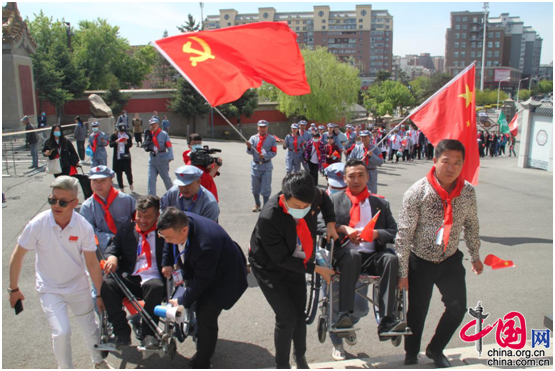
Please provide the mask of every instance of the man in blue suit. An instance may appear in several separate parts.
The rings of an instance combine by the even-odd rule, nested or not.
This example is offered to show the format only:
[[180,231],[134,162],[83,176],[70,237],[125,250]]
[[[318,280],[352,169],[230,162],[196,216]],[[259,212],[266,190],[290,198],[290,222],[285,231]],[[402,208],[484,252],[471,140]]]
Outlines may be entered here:
[[170,300],[171,305],[182,305],[186,308],[190,308],[196,302],[197,333],[198,337],[196,354],[191,358],[191,367],[196,368],[210,369],[210,359],[214,352],[218,336],[218,318],[223,309],[229,310],[240,298],[248,286],[247,277],[246,259],[241,249],[231,238],[223,228],[213,221],[196,214],[182,212],[174,207],[168,207],[158,219],[159,235],[163,237],[166,241],[162,259],[163,268],[162,272],[166,277],[170,277],[174,271],[179,272],[184,280],[188,280],[189,284],[178,298]]

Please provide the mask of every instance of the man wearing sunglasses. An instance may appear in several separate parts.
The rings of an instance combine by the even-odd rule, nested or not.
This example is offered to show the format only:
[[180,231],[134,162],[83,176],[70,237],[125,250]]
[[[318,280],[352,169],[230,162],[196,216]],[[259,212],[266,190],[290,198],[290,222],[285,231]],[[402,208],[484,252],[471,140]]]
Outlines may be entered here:
[[[103,360],[99,351],[95,350],[94,346],[98,339],[99,334],[89,290],[88,271],[95,287],[99,290],[102,284],[102,276],[96,253],[96,247],[93,229],[85,219],[74,211],[78,203],[78,180],[68,176],[60,176],[51,184],[52,192],[48,199],[51,209],[39,214],[27,224],[16,245],[9,264],[10,280],[8,288],[10,304],[12,309],[19,300],[26,300],[18,285],[19,278],[25,254],[34,249],[36,253],[36,287],[43,310],[51,327],[54,354],[59,368],[73,368],[70,338],[71,330],[68,313],[68,306],[73,313],[74,318],[84,335],[95,368],[114,368]],[[105,309],[101,298],[97,296],[96,303],[100,309]]]

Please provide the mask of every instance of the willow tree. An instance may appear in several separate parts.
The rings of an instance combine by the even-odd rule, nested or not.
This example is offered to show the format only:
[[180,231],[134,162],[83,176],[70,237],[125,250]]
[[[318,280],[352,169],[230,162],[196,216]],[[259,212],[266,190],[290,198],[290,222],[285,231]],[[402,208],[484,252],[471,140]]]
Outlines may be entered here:
[[266,100],[278,102],[278,110],[289,117],[306,117],[309,121],[326,122],[336,121],[347,116],[352,106],[357,103],[360,86],[360,81],[358,77],[358,69],[346,63],[342,63],[335,55],[328,52],[326,48],[319,47],[314,50],[305,49],[301,50],[305,63],[307,79],[312,93],[300,96],[289,96],[273,86],[265,83],[258,91],[259,95]]

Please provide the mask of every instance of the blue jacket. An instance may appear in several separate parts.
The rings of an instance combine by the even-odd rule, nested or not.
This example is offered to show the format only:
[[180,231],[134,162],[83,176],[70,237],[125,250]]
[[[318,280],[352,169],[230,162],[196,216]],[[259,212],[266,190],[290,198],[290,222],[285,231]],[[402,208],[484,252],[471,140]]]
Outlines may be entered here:
[[[180,265],[183,271],[183,279],[191,280],[183,295],[177,298],[179,303],[189,309],[193,303],[203,300],[208,300],[226,310],[230,309],[239,299],[246,290],[248,285],[247,280],[246,259],[240,247],[236,244],[222,227],[213,221],[198,215],[186,212],[189,219],[188,245],[184,251],[185,263],[178,259]],[[162,266],[173,266],[175,262],[174,246],[177,252],[177,246],[166,243],[164,249],[162,260]]]

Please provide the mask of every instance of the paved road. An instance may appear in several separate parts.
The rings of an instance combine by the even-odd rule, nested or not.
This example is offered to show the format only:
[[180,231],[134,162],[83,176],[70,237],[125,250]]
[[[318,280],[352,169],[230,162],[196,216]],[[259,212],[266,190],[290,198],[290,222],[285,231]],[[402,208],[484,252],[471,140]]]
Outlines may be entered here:
[[[553,175],[544,171],[517,168],[515,158],[484,159],[481,166],[480,183],[477,189],[482,244],[481,255],[483,259],[489,253],[515,261],[516,268],[492,271],[488,266],[482,276],[476,276],[471,272],[469,261],[465,262],[467,268],[468,304],[474,306],[480,300],[493,321],[511,311],[519,311],[526,316],[528,330],[543,328],[543,316],[553,312]],[[273,366],[273,338],[274,316],[252,276],[249,276],[250,287],[238,303],[229,311],[225,311],[220,318],[220,339],[212,362],[215,368],[261,368]],[[26,258],[19,285],[26,296],[24,313],[15,317],[7,302],[5,294],[2,309],[3,368],[56,368],[51,346],[50,332],[39,304],[38,296],[34,289],[34,254],[30,253]],[[206,142],[211,146],[222,149],[224,166],[217,181],[222,212],[220,222],[246,252],[250,235],[257,219],[257,214],[252,213],[253,200],[250,190],[250,167],[244,144],[229,142]],[[28,220],[45,208],[52,175],[41,174],[30,178],[4,178],[2,188],[8,198],[8,207],[4,209],[2,222],[3,290],[7,287],[9,258],[18,237]],[[417,180],[424,176],[431,166],[430,161],[417,161],[413,163],[386,164],[379,169],[378,191],[391,202],[393,215],[398,216],[403,193]],[[110,355],[108,359],[116,367],[179,368],[189,367],[186,359],[194,355],[194,344],[189,338],[177,348],[179,354],[173,361],[155,356],[143,361],[135,349],[130,348],[121,356]],[[350,358],[378,357],[402,353],[402,348],[394,348],[389,342],[380,343],[377,338],[375,321],[369,316],[360,321],[362,329],[358,334],[358,345],[346,348]],[[331,362],[331,343],[319,344],[316,334],[316,325],[311,325],[308,332],[308,362]],[[146,194],[146,178],[147,156],[141,149],[132,147],[133,167],[137,195]],[[90,368],[90,361],[79,330],[72,321],[74,332],[72,342],[75,367]],[[442,305],[435,291],[422,344],[427,345],[442,312]],[[277,192],[285,172],[285,153],[280,149],[274,161],[273,192]],[[187,147],[184,139],[173,138],[174,150],[179,154]],[[448,347],[462,347],[466,345],[456,336]],[[179,157],[170,166],[172,171],[183,164]],[[158,180],[158,196],[164,193],[162,181]],[[485,338],[485,343],[495,342],[494,334]],[[468,257],[464,244],[461,239],[461,248]]]

